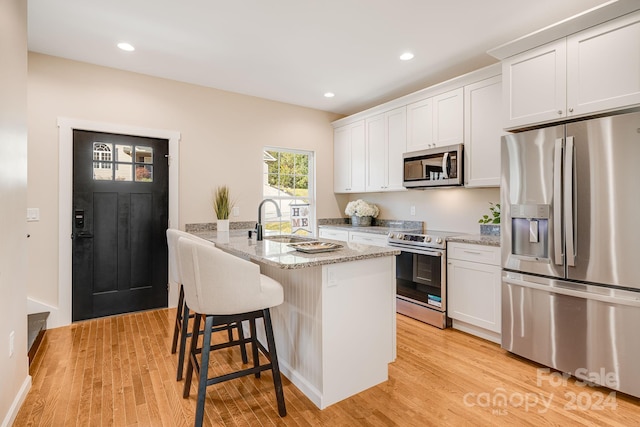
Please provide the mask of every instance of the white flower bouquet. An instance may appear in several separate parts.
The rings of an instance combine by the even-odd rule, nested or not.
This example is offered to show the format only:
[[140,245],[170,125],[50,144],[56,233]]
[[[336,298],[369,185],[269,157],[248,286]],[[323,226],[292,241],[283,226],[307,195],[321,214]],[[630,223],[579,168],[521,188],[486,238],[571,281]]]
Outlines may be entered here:
[[373,204],[370,204],[360,199],[349,202],[345,209],[345,214],[352,216],[362,217],[369,216],[375,218],[379,215],[379,210],[377,206]]

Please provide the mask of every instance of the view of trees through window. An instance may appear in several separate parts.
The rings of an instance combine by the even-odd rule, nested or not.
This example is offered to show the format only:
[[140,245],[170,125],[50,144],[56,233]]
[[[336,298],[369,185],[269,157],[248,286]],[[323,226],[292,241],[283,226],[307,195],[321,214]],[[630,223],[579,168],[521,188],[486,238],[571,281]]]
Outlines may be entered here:
[[312,233],[313,191],[313,153],[300,151],[268,148],[264,153],[264,165],[263,198],[275,200],[281,210],[282,216],[278,219],[275,207],[270,202],[264,205],[264,217],[263,224],[266,230],[287,234],[293,233],[302,235]]

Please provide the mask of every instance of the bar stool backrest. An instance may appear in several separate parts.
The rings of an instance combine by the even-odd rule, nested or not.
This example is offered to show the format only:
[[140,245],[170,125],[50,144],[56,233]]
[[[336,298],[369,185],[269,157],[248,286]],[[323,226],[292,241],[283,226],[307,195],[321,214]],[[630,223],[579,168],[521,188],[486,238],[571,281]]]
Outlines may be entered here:
[[[227,253],[213,246],[181,237],[178,241],[178,250],[186,302],[190,309],[202,314],[223,315],[239,314],[263,309],[274,306],[272,292],[262,292],[260,268],[251,262]],[[280,290],[280,303],[283,296]]]
[[167,235],[168,255],[169,261],[169,272],[170,278],[173,283],[181,284],[182,282],[180,270],[180,265],[178,261],[178,250],[177,243],[179,238],[182,237],[209,244],[215,246],[213,243],[189,233],[173,228],[169,228],[166,233]]

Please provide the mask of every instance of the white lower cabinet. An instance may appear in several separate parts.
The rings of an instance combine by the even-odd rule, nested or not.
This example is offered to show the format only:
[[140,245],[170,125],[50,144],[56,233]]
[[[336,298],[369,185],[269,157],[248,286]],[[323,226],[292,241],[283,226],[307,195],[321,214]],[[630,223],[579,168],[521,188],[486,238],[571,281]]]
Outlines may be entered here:
[[319,232],[318,234],[319,238],[323,238],[342,241],[347,242],[349,241],[349,231],[347,230],[327,228],[319,228]]
[[500,251],[499,247],[450,242],[447,247],[447,275],[448,315],[452,320],[452,327],[500,344],[501,330],[501,282]]
[[384,234],[378,234],[362,232],[349,231],[349,242],[354,243],[368,244],[369,245],[387,247],[387,236]]
[[342,241],[350,243],[366,244],[368,245],[386,247],[387,245],[387,234],[379,234],[373,233],[352,231],[347,229],[320,227],[318,234],[319,238],[323,238]]

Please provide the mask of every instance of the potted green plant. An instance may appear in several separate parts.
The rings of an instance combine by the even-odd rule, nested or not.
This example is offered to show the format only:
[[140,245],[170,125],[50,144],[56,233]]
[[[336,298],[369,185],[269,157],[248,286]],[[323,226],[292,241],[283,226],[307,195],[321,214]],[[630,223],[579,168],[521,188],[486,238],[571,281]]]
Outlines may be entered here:
[[213,196],[213,208],[218,221],[216,227],[217,231],[229,231],[229,217],[234,204],[230,197],[230,193],[229,189],[226,185],[217,187]]
[[489,202],[490,207],[489,208],[490,214],[485,214],[479,219],[480,227],[480,233],[483,235],[500,235],[500,221],[501,211],[499,203],[495,203]]

